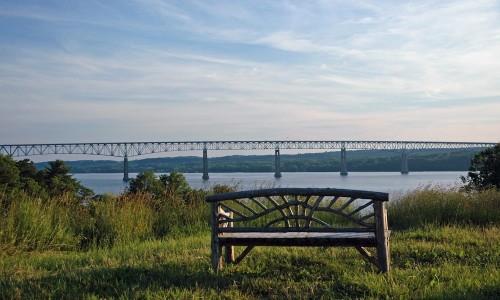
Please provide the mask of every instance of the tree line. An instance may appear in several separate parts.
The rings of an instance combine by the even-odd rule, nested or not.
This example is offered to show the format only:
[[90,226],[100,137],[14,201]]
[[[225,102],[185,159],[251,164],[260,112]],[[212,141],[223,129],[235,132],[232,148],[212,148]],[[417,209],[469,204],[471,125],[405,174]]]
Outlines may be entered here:
[[[411,171],[467,171],[472,157],[483,149],[451,150],[428,150],[411,153],[408,157],[409,166]],[[320,153],[292,154],[281,155],[281,172],[335,172],[340,170],[340,152],[324,152]],[[236,155],[230,156],[209,158],[209,172],[273,172],[275,168],[274,161],[274,155],[253,155],[247,156]],[[382,171],[395,172],[400,171],[400,154],[375,150],[369,151],[348,151],[348,171],[378,172]],[[196,173],[202,172],[202,158],[194,156],[185,156],[181,157],[159,158],[151,158],[129,161],[129,171],[135,173],[149,170],[160,173],[165,173],[169,172]],[[100,160],[94,161],[80,160],[82,161],[68,161],[67,163],[74,173],[116,173],[123,172],[123,161]],[[47,167],[47,163],[38,163],[36,167],[41,168]]]
[[80,200],[88,197],[93,196],[93,191],[81,185],[79,181],[73,178],[70,173],[71,167],[67,165],[61,160],[57,160],[48,162],[46,167],[42,169],[37,169],[34,162],[28,159],[16,161],[11,156],[5,156],[0,154],[0,191],[23,191],[27,194],[41,198],[56,197],[67,195]]

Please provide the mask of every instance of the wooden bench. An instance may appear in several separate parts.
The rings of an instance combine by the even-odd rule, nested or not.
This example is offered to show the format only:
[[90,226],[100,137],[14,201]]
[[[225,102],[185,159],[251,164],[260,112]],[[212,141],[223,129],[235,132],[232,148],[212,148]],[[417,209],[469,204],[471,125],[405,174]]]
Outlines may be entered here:
[[[238,264],[255,246],[352,246],[377,267],[380,272],[389,272],[389,234],[385,204],[388,199],[388,193],[367,191],[323,188],[275,188],[208,195],[205,200],[211,203],[211,219],[212,227],[211,250],[212,267],[216,273],[222,269],[222,249],[225,249],[225,262]],[[238,257],[234,259],[234,246],[247,246]],[[376,258],[364,247],[375,247],[377,253]]]

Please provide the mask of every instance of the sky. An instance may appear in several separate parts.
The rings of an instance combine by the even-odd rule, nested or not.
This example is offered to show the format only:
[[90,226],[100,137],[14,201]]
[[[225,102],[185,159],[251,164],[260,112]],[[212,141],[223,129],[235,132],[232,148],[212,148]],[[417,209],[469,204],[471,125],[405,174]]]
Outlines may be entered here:
[[77,1],[0,0],[0,144],[106,142],[249,140],[372,140],[500,142],[500,0],[376,1],[258,1],[228,1],[96,0]]

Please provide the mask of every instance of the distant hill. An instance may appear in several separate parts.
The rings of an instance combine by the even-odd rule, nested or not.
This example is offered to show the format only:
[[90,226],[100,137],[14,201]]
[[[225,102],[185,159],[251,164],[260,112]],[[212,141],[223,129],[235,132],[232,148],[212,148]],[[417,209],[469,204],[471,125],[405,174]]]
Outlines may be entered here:
[[[408,160],[410,172],[419,171],[467,171],[471,160],[475,154],[483,149],[475,149],[462,150],[425,150],[409,153]],[[280,155],[282,172],[335,172],[340,170],[340,152],[331,152],[296,154],[284,154]],[[400,155],[395,152],[376,150],[347,151],[348,171],[365,171],[369,172],[386,171],[400,171]],[[229,156],[209,158],[209,172],[274,172],[274,155],[234,155]],[[175,171],[186,173],[202,173],[202,158],[195,156],[181,156],[177,157],[157,158],[129,160],[129,172],[133,173],[150,170],[160,173]],[[80,160],[66,162],[72,169],[72,173],[118,173],[123,172],[123,162],[107,160]],[[43,168],[49,165],[45,162],[36,164],[37,168]]]

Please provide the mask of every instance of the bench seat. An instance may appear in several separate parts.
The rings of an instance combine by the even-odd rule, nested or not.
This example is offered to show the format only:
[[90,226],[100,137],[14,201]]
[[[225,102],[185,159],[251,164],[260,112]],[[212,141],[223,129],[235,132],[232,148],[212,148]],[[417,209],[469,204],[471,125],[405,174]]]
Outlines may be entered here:
[[257,246],[359,246],[376,247],[377,243],[375,233],[373,232],[341,232],[337,233],[325,232],[240,232],[232,232],[218,235],[219,242],[223,245],[248,246],[248,245]]

